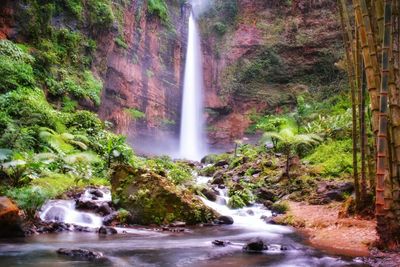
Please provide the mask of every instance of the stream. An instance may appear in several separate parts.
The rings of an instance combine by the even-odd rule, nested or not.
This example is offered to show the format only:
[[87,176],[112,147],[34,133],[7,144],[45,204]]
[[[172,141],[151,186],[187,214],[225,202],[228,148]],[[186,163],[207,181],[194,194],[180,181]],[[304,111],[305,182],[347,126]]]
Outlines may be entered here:
[[[0,240],[0,266],[46,266],[50,267],[67,266],[197,266],[241,266],[297,266],[367,266],[357,263],[354,259],[327,255],[304,244],[302,238],[289,227],[267,224],[259,217],[270,216],[271,212],[260,205],[233,210],[226,206],[228,199],[225,189],[218,189],[219,195],[215,203],[202,198],[204,203],[224,215],[231,216],[235,223],[231,225],[204,227],[197,226],[189,228],[184,232],[166,232],[143,228],[116,228],[119,234],[111,235],[101,235],[91,232],[69,232],[35,235],[30,237],[5,240]],[[44,205],[40,214],[41,219],[47,221],[61,221],[83,226],[97,228],[101,226],[102,217],[86,212],[76,211],[73,200],[51,200]],[[74,249],[81,248],[102,252],[110,261],[104,262],[92,262],[73,259],[59,255],[55,252],[60,248]],[[243,244],[255,238],[260,238],[268,243],[268,249],[262,253],[247,253],[242,250]],[[213,240],[231,241],[229,245],[222,247],[212,245]],[[108,190],[103,188],[105,195],[96,201],[108,201],[112,199]],[[198,177],[198,183],[207,183],[208,177]],[[81,198],[91,197],[87,191]]]

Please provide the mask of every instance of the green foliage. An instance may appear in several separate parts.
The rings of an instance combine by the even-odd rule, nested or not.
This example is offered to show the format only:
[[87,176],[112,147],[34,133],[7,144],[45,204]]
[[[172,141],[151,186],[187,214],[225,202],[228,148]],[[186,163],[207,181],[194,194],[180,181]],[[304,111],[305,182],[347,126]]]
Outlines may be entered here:
[[166,3],[165,0],[148,0],[147,7],[148,13],[159,17],[164,23],[168,23],[169,21],[168,8]]
[[49,91],[52,95],[57,96],[70,95],[76,98],[87,98],[93,101],[95,105],[100,105],[100,94],[102,87],[102,82],[94,77],[91,71],[86,71],[80,74],[73,74],[65,72],[64,73],[60,72],[60,80],[56,80],[51,77],[47,78],[46,81]]
[[249,190],[245,188],[238,189],[234,188],[231,188],[228,193],[228,195],[230,198],[228,204],[229,207],[235,209],[244,207],[248,205],[254,200],[253,196]]
[[256,128],[265,132],[278,131],[282,130],[282,129],[290,127],[292,128],[296,128],[296,123],[293,119],[293,118],[286,116],[282,116],[268,115],[261,118],[260,118],[256,124]]
[[0,92],[5,92],[16,89],[20,87],[34,87],[35,80],[31,63],[33,63],[33,57],[26,53],[20,48],[15,44],[7,40],[0,40]]
[[110,28],[112,25],[115,19],[110,1],[106,0],[88,0],[89,21],[94,27],[99,29],[104,28]]
[[37,187],[32,187],[28,186],[28,187],[17,188],[13,188],[5,192],[7,196],[13,199],[17,203],[18,207],[22,209],[26,214],[29,219],[33,219],[35,216],[37,210],[43,205],[45,201],[49,199],[49,195],[46,191],[41,188]]
[[352,173],[352,141],[349,139],[345,140],[329,140],[328,142],[318,146],[312,154],[306,157],[306,160],[310,161],[310,163],[321,168],[322,170],[321,175],[328,176],[339,177],[343,175],[348,175]]
[[0,56],[3,56],[8,58],[14,61],[18,61],[30,64],[34,62],[34,58],[24,50],[27,48],[23,49],[23,45],[19,45],[12,42],[13,41],[5,40],[0,40]]
[[115,38],[115,43],[122,48],[127,49],[128,49],[128,45],[124,39],[122,38],[124,37],[119,36]]
[[283,214],[287,212],[289,209],[289,205],[285,202],[280,202],[278,203],[274,203],[271,207],[271,211],[275,212],[279,214]]
[[82,20],[83,16],[83,5],[82,0],[61,0],[62,3],[69,12],[79,20]]
[[18,122],[18,126],[45,126],[55,128],[58,120],[57,116],[58,114],[47,101],[42,90],[36,89],[22,88],[0,95],[0,110],[4,111],[11,117]]
[[84,110],[80,110],[68,115],[65,119],[65,123],[66,127],[70,128],[73,132],[83,133],[89,136],[94,136],[101,132],[104,128],[104,123],[100,120],[96,114],[89,111]]
[[148,168],[152,170],[157,173],[163,174],[171,181],[176,184],[182,184],[189,181],[193,179],[192,170],[188,165],[183,162],[173,162],[168,156],[159,157],[150,159],[142,163]]
[[306,133],[317,133],[322,135],[326,137],[335,138],[344,138],[348,137],[351,133],[352,121],[352,116],[350,108],[345,113],[338,115],[319,115],[318,118],[307,124],[304,129]]
[[132,148],[127,145],[126,141],[126,137],[121,135],[116,135],[112,133],[103,130],[99,132],[95,135],[90,138],[91,142],[91,146],[96,153],[101,156],[105,164],[105,168],[110,168],[113,163],[123,163],[128,164],[133,163],[134,156]]
[[125,113],[126,112],[130,115],[133,120],[137,120],[144,119],[146,116],[147,115],[143,112],[137,109],[133,108],[128,108],[130,109],[125,109]]
[[216,22],[213,27],[215,32],[218,36],[222,36],[227,32],[227,28],[226,24],[225,24],[221,22]]
[[261,140],[265,142],[271,138],[277,139],[278,145],[282,145],[282,150],[286,155],[290,155],[290,153],[300,145],[311,145],[309,146],[315,145],[321,142],[322,140],[318,135],[314,134],[298,134],[295,129],[290,127],[286,127],[277,132],[265,132]]
[[[40,139],[47,143],[50,149],[60,154],[66,154],[71,153],[77,148],[83,150],[87,150],[87,146],[84,142],[79,140],[72,134],[67,132],[59,133],[51,129],[42,126],[39,130],[39,135]],[[88,142],[87,138],[84,136],[79,139],[83,139]]]
[[62,111],[65,112],[74,112],[76,109],[78,104],[77,101],[73,100],[69,97],[68,96],[64,96],[62,99]]
[[124,209],[119,209],[118,211],[117,220],[122,223],[128,223],[128,222],[130,215],[129,211],[128,211]]

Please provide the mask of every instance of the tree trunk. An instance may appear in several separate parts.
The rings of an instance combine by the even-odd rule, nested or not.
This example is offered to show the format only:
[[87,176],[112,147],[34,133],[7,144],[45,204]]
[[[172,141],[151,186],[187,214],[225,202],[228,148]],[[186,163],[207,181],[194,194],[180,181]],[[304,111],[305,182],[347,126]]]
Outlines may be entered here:
[[368,17],[368,11],[366,5],[365,0],[353,0],[354,6],[356,24],[359,30],[359,34],[361,45],[366,75],[367,85],[370,96],[371,107],[372,117],[372,128],[375,135],[376,135],[378,130],[379,116],[379,108],[378,91],[378,87],[380,83],[379,73],[376,73],[378,65],[376,51],[371,29],[370,21]]
[[338,4],[340,13],[342,30],[345,47],[346,54],[347,70],[349,78],[349,84],[351,92],[352,114],[352,141],[353,149],[352,147],[353,163],[353,177],[355,188],[355,202],[358,211],[360,207],[360,196],[359,181],[358,172],[357,149],[357,109],[356,96],[357,78],[356,80],[357,71],[355,74],[356,58],[352,52],[353,41],[347,7],[345,0],[340,0]]
[[384,244],[388,244],[395,238],[390,230],[392,227],[386,215],[387,214],[392,202],[391,191],[391,186],[388,168],[389,168],[388,155],[389,151],[388,146],[388,130],[389,126],[388,121],[388,103],[389,81],[389,62],[391,39],[391,19],[392,15],[391,4],[391,0],[385,0],[385,5],[384,22],[385,24],[382,50],[383,54],[382,59],[381,75],[382,75],[380,94],[379,121],[379,127],[377,143],[377,166],[376,177],[377,181],[376,186],[376,203],[377,231],[380,239],[379,243]]

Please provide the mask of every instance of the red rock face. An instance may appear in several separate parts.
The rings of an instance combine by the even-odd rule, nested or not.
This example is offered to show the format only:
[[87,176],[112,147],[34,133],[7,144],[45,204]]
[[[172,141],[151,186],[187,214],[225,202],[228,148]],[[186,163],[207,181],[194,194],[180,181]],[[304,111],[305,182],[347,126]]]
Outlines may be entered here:
[[[119,47],[114,41],[114,36],[110,34],[101,38],[100,47],[97,58],[97,66],[104,66],[105,70],[99,71],[104,81],[104,89],[102,95],[102,103],[98,113],[102,119],[108,120],[114,124],[117,132],[127,134],[130,140],[139,140],[150,135],[162,141],[165,136],[176,135],[179,128],[181,89],[183,70],[183,57],[185,50],[187,14],[181,14],[179,6],[169,5],[171,23],[171,27],[164,26],[159,19],[147,14],[146,5],[140,5],[138,1],[133,1],[124,14],[124,37],[128,46],[126,49]],[[143,118],[134,118],[129,114],[128,109],[134,109],[143,113]]]
[[3,39],[8,39],[12,37],[15,33],[15,28],[14,30],[15,25],[14,16],[14,4],[12,0],[5,0],[1,2],[0,11],[0,40]]
[[24,234],[20,224],[22,220],[20,216],[20,211],[16,205],[7,197],[0,197],[0,237],[10,237],[23,236]]
[[[290,79],[301,70],[310,71],[319,62],[321,51],[335,50],[335,46],[340,42],[340,29],[335,13],[335,2],[324,0],[313,3],[301,0],[293,1],[291,6],[286,6],[279,1],[251,0],[238,0],[238,17],[236,25],[231,29],[220,39],[214,34],[204,33],[203,40],[205,92],[205,108],[212,113],[207,116],[210,143],[214,145],[232,144],[233,140],[243,138],[246,130],[250,124],[250,114],[263,113],[267,110],[274,110],[282,105],[294,106],[295,102],[290,97],[291,90],[298,88],[298,84],[279,82],[265,83],[263,89],[259,93],[267,95],[280,95],[280,99],[273,103],[266,101],[263,97],[251,93],[238,95],[223,92],[232,89],[224,83],[224,75],[233,65],[243,61],[253,60],[258,57],[255,51],[273,46],[285,66],[285,75]],[[203,25],[202,29],[208,31],[212,25]]]

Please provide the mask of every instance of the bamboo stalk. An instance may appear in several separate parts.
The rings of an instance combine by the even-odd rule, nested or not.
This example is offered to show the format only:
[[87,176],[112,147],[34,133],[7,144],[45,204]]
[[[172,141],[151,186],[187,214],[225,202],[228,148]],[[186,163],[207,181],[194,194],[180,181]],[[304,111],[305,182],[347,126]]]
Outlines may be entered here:
[[357,116],[356,93],[356,83],[354,63],[354,58],[352,55],[352,51],[353,39],[351,31],[350,23],[346,3],[344,0],[339,0],[338,3],[341,21],[343,40],[344,38],[346,60],[347,64],[347,70],[349,78],[349,84],[351,93],[352,111],[352,138],[353,172],[353,176],[355,188],[355,199],[357,210],[359,210],[360,206],[360,193],[358,172],[357,155]]
[[389,60],[391,40],[391,17],[392,13],[391,8],[391,0],[385,0],[385,9],[384,17],[385,25],[382,49],[383,54],[382,59],[381,74],[382,76],[380,94],[379,121],[379,129],[377,139],[377,170],[376,174],[377,178],[376,193],[376,215],[379,217],[385,215],[391,204],[392,199],[391,195],[388,191],[388,154],[388,102],[389,80]]
[[361,170],[360,194],[361,204],[362,208],[365,208],[366,198],[367,194],[366,171],[366,161],[367,141],[365,121],[365,87],[363,82],[363,78],[361,74],[362,68],[363,70],[362,64],[362,60],[360,52],[360,44],[358,35],[356,35],[356,44],[355,48],[356,60],[356,76],[358,91],[359,129],[360,148]]
[[369,45],[367,33],[361,9],[361,0],[353,0],[354,9],[355,13],[355,17],[356,23],[359,28],[359,34],[362,52],[365,70],[366,76],[367,86],[370,97],[370,101],[372,116],[372,128],[375,135],[376,135],[378,130],[379,114],[378,88],[379,84],[379,79],[376,79],[376,67],[372,66],[377,62],[375,49]]

